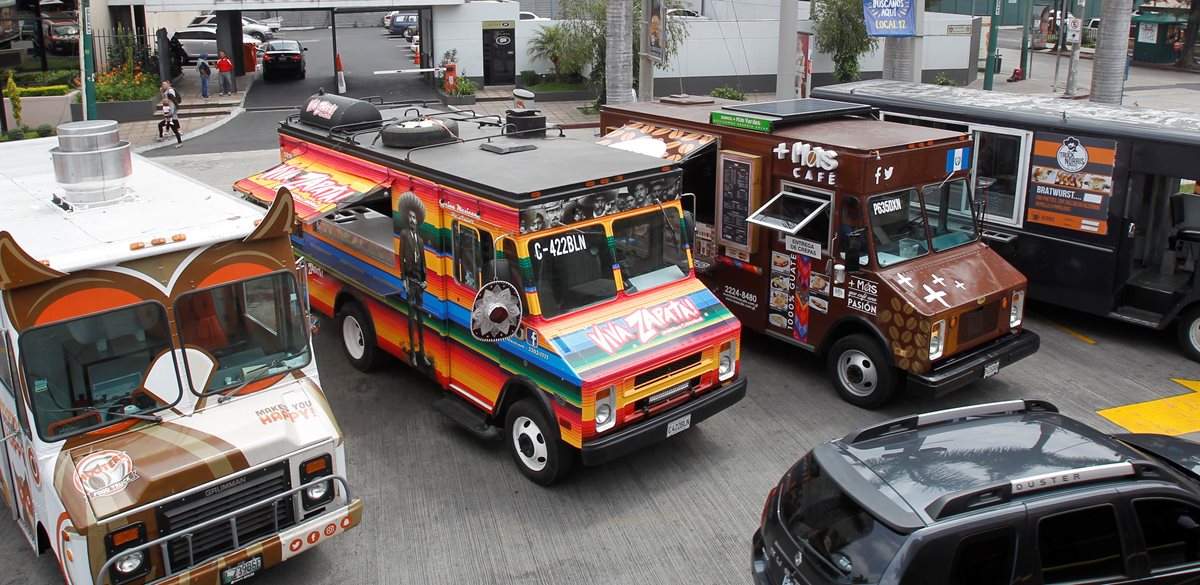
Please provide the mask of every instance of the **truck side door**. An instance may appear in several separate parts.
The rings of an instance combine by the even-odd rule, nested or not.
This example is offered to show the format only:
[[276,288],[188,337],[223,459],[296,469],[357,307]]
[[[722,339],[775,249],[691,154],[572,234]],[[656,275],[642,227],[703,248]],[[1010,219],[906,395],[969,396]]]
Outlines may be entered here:
[[10,334],[4,328],[0,328],[0,439],[4,439],[0,451],[0,479],[8,506],[22,533],[31,544],[35,544],[32,526],[36,524],[33,492],[34,486],[30,484],[31,465],[35,465],[27,420],[24,415],[23,402],[19,396],[17,369]]
[[486,355],[481,355],[480,349],[494,350],[494,345],[474,340],[470,331],[470,315],[475,297],[480,287],[492,278],[483,271],[487,261],[495,258],[493,234],[489,231],[455,218],[451,223],[451,262],[447,298],[451,314],[450,322],[451,336],[448,346],[451,389],[477,405],[490,410],[499,394],[500,387],[488,385],[479,374],[481,362],[490,361]]

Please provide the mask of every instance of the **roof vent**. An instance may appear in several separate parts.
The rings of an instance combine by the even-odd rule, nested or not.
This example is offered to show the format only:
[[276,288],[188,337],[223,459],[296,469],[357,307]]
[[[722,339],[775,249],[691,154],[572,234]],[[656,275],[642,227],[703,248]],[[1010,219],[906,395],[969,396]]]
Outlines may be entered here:
[[326,94],[323,90],[309,98],[302,107],[299,120],[304,123],[327,129],[355,124],[364,124],[382,121],[382,116],[375,106],[365,101],[333,94]]
[[533,150],[537,149],[536,145],[529,143],[520,143],[508,140],[496,140],[482,143],[479,148],[485,151],[503,155],[518,152]]
[[57,129],[59,146],[51,149],[56,180],[64,189],[62,200],[74,207],[93,207],[118,203],[126,197],[126,179],[132,172],[130,144],[119,139],[119,124],[114,120],[91,120],[60,124]]
[[535,109],[528,109],[521,108],[506,110],[506,124],[513,127],[506,132],[514,138],[546,138],[546,116]]

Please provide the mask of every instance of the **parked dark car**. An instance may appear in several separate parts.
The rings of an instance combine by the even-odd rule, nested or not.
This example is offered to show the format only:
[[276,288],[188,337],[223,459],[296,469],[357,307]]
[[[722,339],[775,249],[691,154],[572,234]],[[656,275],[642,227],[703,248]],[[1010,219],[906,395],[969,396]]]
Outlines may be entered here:
[[295,40],[272,40],[262,46],[262,71],[264,80],[285,75],[304,78],[306,73],[306,63],[305,52],[308,50]]
[[79,28],[76,22],[64,20],[43,20],[43,41],[47,50],[52,53],[65,55],[78,53],[79,45]]
[[411,39],[418,31],[418,15],[415,13],[399,13],[393,15],[387,28],[389,34],[403,36],[407,39]]
[[1049,402],[1013,400],[904,417],[875,425],[814,448],[789,470],[768,497],[752,547],[752,571],[757,584],[888,583],[902,585],[991,585],[1070,583],[1191,583],[1200,577],[1200,444],[1164,435],[1110,435],[1060,414]]

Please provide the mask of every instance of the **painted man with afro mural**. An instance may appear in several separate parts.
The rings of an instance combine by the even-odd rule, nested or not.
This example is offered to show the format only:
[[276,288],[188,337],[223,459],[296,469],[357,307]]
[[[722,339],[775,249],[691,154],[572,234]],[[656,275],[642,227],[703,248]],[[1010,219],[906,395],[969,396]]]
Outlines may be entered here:
[[425,208],[422,201],[413,192],[407,192],[400,196],[394,221],[396,225],[399,242],[399,262],[409,308],[408,330],[409,334],[409,344],[408,353],[412,366],[427,367],[433,364],[426,354],[423,339],[423,294],[427,286],[424,250],[424,243],[419,231],[425,219]]

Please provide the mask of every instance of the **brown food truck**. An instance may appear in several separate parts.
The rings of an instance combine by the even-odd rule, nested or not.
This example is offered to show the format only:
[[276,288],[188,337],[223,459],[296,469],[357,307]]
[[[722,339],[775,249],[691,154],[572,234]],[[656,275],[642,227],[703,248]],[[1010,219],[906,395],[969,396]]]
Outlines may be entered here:
[[968,183],[971,141],[967,134],[877,121],[870,106],[812,99],[750,104],[679,95],[654,102],[607,106],[601,115],[602,144],[682,161],[685,192],[693,193],[699,232],[694,252],[701,277],[747,327],[825,356],[834,387],[847,402],[870,409],[884,404],[906,379],[908,390],[933,398],[995,374],[1002,368],[1037,351],[1038,336],[1022,327],[1026,279],[980,240],[977,217],[959,203],[972,200]]

